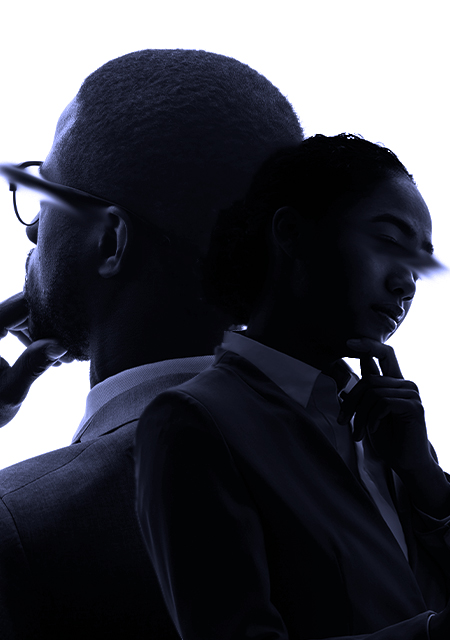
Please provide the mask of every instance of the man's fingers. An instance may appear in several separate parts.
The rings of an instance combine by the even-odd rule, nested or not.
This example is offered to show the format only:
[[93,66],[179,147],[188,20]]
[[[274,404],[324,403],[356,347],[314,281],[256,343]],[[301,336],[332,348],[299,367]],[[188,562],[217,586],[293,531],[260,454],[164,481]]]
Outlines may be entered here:
[[28,334],[29,333],[28,328],[28,318],[27,316],[26,320],[16,326],[15,327],[10,329],[12,331],[20,331]]
[[14,330],[9,332],[16,337],[21,343],[28,347],[28,346],[32,344],[32,340],[24,332],[20,331],[19,331]]
[[4,335],[5,330],[14,329],[23,323],[28,318],[28,308],[23,293],[19,293],[9,298],[0,304],[0,333]]
[[61,363],[70,363],[74,362],[75,358],[66,354],[57,360]]
[[60,345],[54,340],[47,339],[37,341],[31,344],[19,358],[13,366],[12,370],[17,366],[20,374],[24,376],[28,375],[35,378],[38,377],[56,361],[66,354],[67,350]]
[[46,339],[37,341],[29,346],[18,359],[8,372],[3,371],[1,397],[2,402],[14,405],[18,405],[22,403],[34,381],[66,353],[66,350],[53,340]]

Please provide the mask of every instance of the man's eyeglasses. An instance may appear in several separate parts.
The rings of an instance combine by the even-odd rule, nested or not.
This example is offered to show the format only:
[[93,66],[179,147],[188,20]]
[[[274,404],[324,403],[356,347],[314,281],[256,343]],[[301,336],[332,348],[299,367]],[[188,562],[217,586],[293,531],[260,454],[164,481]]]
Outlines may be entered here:
[[76,213],[104,209],[110,206],[118,207],[130,215],[138,218],[147,225],[162,233],[152,223],[142,216],[131,211],[119,204],[77,189],[46,180],[39,172],[42,161],[28,161],[18,165],[10,164],[0,164],[0,175],[4,176],[9,183],[9,187],[13,195],[13,208],[18,219],[24,226],[31,226],[37,222],[40,209],[42,202],[51,202],[62,208]]

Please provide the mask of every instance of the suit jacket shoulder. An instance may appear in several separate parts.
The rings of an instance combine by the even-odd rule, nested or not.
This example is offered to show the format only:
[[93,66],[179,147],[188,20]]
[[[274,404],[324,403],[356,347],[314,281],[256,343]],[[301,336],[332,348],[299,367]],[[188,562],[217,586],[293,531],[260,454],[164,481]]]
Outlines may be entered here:
[[145,549],[135,511],[135,492],[133,454],[136,420],[101,436],[66,447],[17,464],[0,472],[0,634],[2,638],[69,638],[91,637],[177,639],[177,635],[168,616],[152,566]]

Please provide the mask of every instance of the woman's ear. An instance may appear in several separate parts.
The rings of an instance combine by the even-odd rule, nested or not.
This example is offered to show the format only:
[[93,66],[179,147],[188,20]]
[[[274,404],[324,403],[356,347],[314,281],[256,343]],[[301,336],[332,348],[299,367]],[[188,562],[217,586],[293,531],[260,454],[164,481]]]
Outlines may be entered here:
[[272,243],[291,258],[296,258],[303,245],[310,235],[310,224],[294,207],[286,206],[277,210],[273,216],[272,225]]
[[106,278],[110,278],[115,276],[123,270],[125,257],[130,248],[132,239],[132,223],[127,213],[119,207],[113,206],[109,206],[106,212],[103,229],[98,245],[99,251],[99,263],[98,272],[101,277]]

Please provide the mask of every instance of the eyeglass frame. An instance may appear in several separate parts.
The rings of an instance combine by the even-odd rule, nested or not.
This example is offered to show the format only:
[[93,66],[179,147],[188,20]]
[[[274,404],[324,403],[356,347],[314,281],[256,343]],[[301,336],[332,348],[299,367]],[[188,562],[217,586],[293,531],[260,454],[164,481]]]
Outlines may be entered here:
[[[145,217],[117,203],[76,188],[49,181],[41,176],[37,177],[22,171],[30,166],[41,166],[44,161],[27,161],[17,165],[9,163],[0,163],[0,174],[10,179],[9,184],[10,191],[13,191],[13,203],[15,214],[21,224],[30,228],[39,222],[39,214],[35,215],[37,219],[30,223],[25,223],[21,218],[17,210],[16,197],[17,184],[22,184],[27,187],[50,196],[50,200],[60,204],[65,209],[70,209],[76,213],[86,210],[87,205],[94,209],[105,208],[113,206],[130,216],[138,219],[153,232],[157,234],[164,243],[176,245],[178,250],[184,253],[188,245],[195,255],[200,256],[199,250],[191,242],[181,238],[172,231],[168,232],[164,231]],[[433,255],[430,259],[431,264],[424,268],[422,273],[449,269]]]
[[22,220],[17,208],[16,197],[17,185],[19,184],[49,196],[51,201],[58,203],[67,209],[68,207],[77,212],[81,209],[85,210],[88,205],[95,208],[104,208],[112,206],[116,207],[133,217],[137,218],[152,229],[164,235],[163,231],[143,216],[119,204],[76,188],[53,182],[41,176],[38,177],[27,173],[23,170],[31,166],[41,166],[44,161],[27,161],[17,165],[8,163],[0,163],[0,174],[6,177],[9,182],[9,188],[13,193],[13,205],[15,214],[21,224],[28,227],[34,226],[39,220],[38,213],[32,223],[27,223]]

